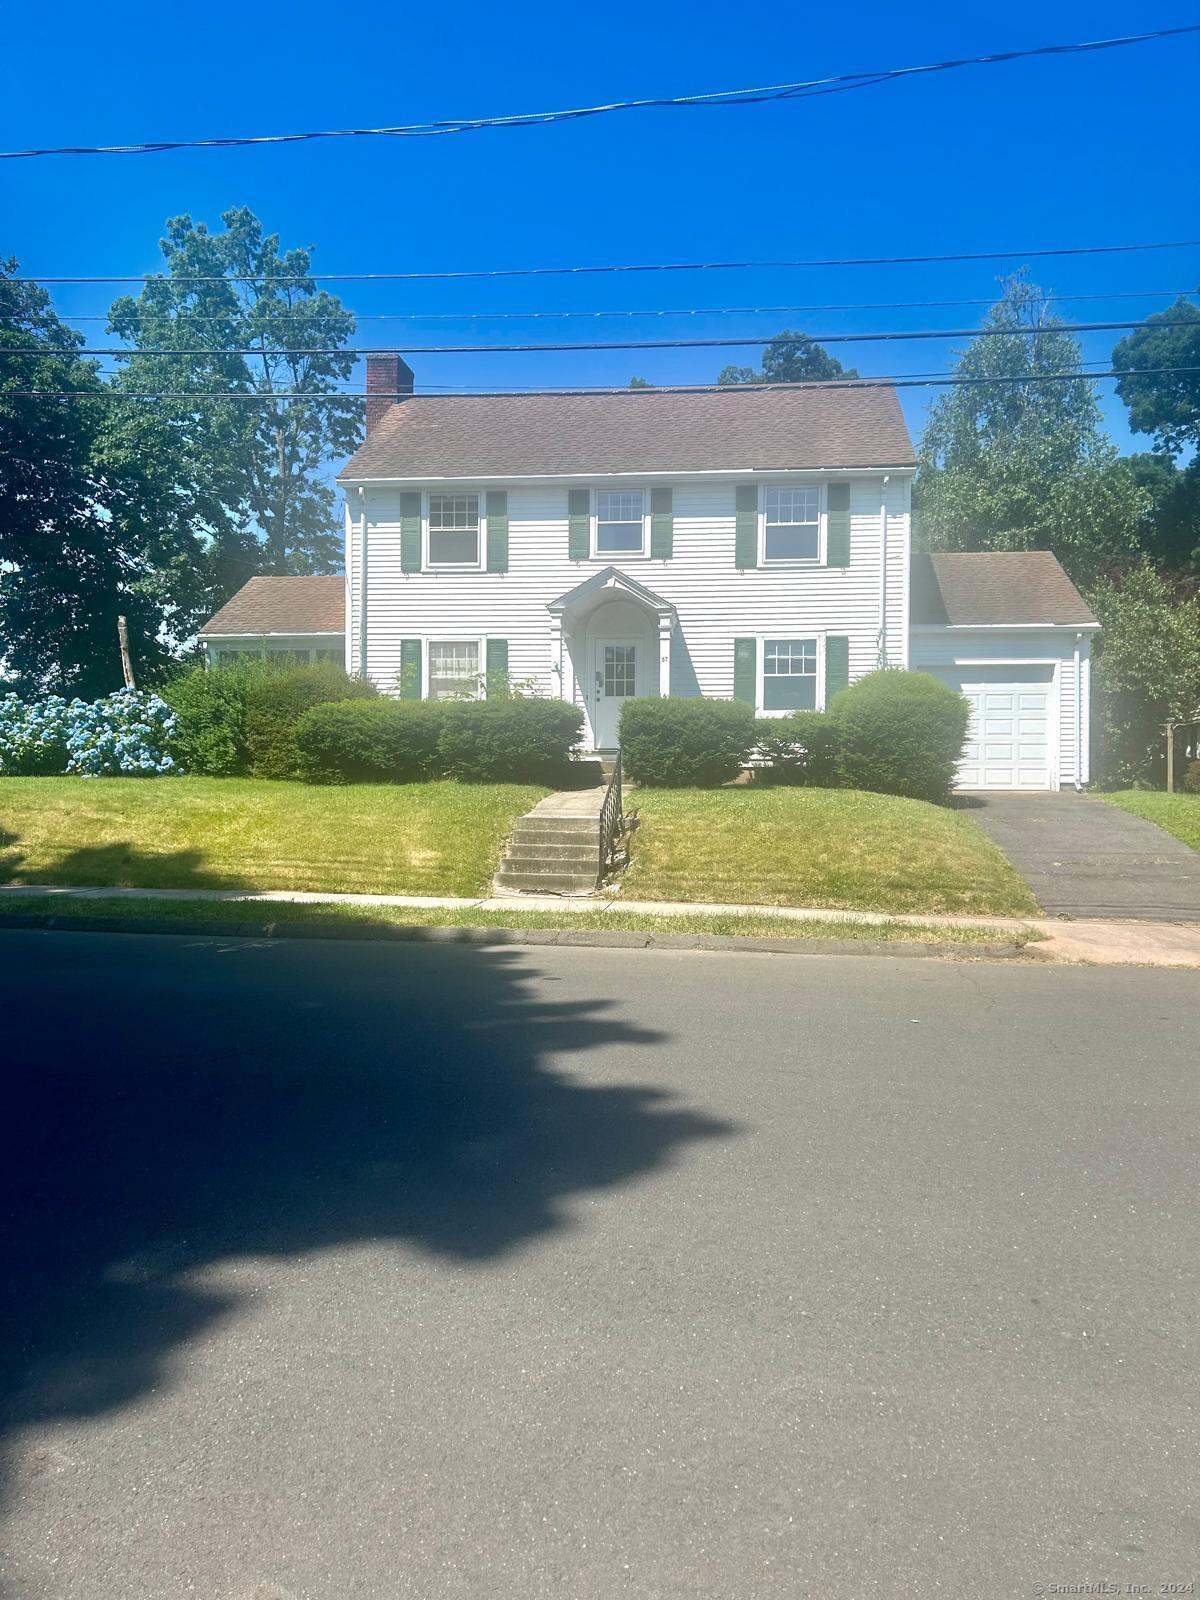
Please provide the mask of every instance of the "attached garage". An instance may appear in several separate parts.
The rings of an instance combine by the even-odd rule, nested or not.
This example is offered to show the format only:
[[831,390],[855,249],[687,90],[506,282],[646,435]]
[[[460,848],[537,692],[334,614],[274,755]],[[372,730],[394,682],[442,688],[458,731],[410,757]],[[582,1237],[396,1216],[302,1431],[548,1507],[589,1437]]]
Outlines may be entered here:
[[913,556],[910,665],[948,683],[969,700],[971,719],[957,786],[964,790],[1051,790],[1089,782],[1091,640],[1099,625],[1056,559],[1047,552],[954,553]]

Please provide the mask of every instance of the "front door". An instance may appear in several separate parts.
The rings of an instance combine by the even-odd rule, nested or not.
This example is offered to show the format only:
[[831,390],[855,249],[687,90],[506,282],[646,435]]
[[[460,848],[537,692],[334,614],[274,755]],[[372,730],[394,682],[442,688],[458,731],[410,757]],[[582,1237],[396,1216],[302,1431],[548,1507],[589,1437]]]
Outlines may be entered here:
[[640,642],[631,640],[597,640],[595,644],[595,661],[593,719],[596,748],[605,750],[618,748],[618,723],[622,702],[638,694],[638,654],[643,647]]

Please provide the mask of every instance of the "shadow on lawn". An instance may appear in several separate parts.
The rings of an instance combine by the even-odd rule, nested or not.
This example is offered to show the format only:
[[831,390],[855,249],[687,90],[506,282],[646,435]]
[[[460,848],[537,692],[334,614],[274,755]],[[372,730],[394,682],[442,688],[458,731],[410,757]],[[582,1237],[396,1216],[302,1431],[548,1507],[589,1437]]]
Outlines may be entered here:
[[[179,1349],[242,1309],[238,1291],[203,1281],[200,1270],[231,1257],[281,1256],[381,1240],[480,1268],[575,1222],[569,1213],[572,1196],[629,1182],[671,1161],[680,1146],[736,1131],[629,1074],[628,1050],[651,1051],[662,1035],[624,1022],[610,1000],[552,1002],[534,988],[527,953],[463,948],[263,944],[175,938],[6,933],[0,958],[5,1025],[2,1171],[4,1305],[0,1307],[0,1404],[9,1427],[104,1414],[169,1385]],[[554,1058],[614,1045],[626,1053],[618,1081],[589,1082]],[[404,1273],[396,1273],[397,1316],[403,1312]]]
[[[27,869],[23,864],[26,858],[17,852],[0,857],[0,882],[76,886],[203,888],[230,888],[240,886],[235,879],[206,870],[204,853],[195,849],[145,853],[130,841],[116,841],[80,847],[62,853],[48,864]],[[19,835],[0,833],[0,850],[20,843]]]

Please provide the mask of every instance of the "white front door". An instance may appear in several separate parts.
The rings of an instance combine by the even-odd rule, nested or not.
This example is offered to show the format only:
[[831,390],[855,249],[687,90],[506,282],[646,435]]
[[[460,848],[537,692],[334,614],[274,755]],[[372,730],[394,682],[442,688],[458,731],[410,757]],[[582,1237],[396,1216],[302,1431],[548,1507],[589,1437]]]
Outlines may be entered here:
[[596,749],[615,750],[618,746],[618,724],[622,701],[637,696],[645,644],[641,641],[628,639],[614,640],[599,639],[595,642],[594,681],[592,714]]
[[971,705],[971,718],[956,786],[965,789],[1049,789],[1053,787],[1052,737],[1054,726],[1054,695],[1053,668],[1025,667],[961,670],[956,685]]

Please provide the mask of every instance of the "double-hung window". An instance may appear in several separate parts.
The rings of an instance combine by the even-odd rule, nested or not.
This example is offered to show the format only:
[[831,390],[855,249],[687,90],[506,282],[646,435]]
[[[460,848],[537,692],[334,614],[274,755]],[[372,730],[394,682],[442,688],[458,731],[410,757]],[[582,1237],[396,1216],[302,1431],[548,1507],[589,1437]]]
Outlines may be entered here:
[[820,561],[820,490],[816,487],[775,486],[765,488],[764,495],[763,563],[777,562]]
[[480,640],[430,640],[428,644],[428,698],[434,700],[479,698],[481,693]]
[[761,700],[764,713],[816,709],[818,702],[818,642],[815,638],[803,639],[764,639],[762,649],[762,681]]
[[645,547],[645,498],[642,490],[597,490],[595,497],[595,551],[596,555],[617,554],[643,554]]
[[428,563],[429,567],[450,566],[464,566],[477,567],[480,563],[480,496],[476,493],[430,493],[428,503]]

